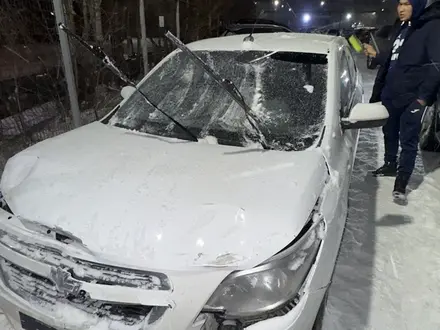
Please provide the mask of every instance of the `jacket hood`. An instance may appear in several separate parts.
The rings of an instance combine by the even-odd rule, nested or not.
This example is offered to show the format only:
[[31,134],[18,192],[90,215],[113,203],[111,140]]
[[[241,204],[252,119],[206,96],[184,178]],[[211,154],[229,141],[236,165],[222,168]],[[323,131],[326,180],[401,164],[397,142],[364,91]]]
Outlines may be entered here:
[[419,18],[423,13],[428,3],[428,0],[409,0],[413,8],[412,20],[415,20]]
[[[440,19],[440,1],[436,1],[432,3],[423,11],[423,12],[418,20],[418,24],[422,25],[428,22],[429,21],[436,19]],[[417,0],[413,0],[411,1],[415,1]]]

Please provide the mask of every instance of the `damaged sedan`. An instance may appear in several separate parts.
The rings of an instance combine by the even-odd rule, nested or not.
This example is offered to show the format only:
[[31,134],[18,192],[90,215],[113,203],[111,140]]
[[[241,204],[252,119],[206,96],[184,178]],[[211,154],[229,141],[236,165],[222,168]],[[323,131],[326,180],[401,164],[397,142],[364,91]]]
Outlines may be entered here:
[[203,40],[185,46],[174,39],[177,48],[151,71],[137,86],[122,89],[123,101],[104,119],[28,148],[9,160],[0,183],[0,306],[15,329],[36,330],[66,329],[71,330],[101,329],[124,330],[169,329],[200,330],[295,330],[318,329],[345,225],[350,177],[356,151],[359,129],[382,126],[389,115],[381,104],[363,104],[362,81],[345,38],[310,34],[276,33],[255,34],[249,39],[239,35]]

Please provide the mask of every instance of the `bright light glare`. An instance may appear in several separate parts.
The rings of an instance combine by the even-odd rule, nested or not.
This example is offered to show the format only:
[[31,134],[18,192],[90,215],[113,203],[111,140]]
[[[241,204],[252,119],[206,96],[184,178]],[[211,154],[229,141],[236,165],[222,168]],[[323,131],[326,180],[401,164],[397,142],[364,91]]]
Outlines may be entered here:
[[306,23],[310,22],[311,19],[311,15],[309,14],[304,14],[303,19],[304,22]]
[[351,20],[352,16],[351,12],[350,14],[349,12],[346,16],[347,21],[348,20]]
[[274,3],[275,6],[278,6],[280,2],[278,1],[280,0],[275,0]]
[[321,4],[320,2],[321,7],[325,5],[325,1],[321,1]]

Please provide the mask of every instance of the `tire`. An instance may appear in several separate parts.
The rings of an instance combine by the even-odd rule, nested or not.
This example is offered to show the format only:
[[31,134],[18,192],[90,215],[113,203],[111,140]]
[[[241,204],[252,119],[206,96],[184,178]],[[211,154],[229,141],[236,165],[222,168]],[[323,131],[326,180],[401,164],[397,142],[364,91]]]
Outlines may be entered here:
[[440,105],[436,104],[435,106],[429,108],[426,112],[421,131],[420,136],[420,149],[424,151],[435,152],[440,152]]

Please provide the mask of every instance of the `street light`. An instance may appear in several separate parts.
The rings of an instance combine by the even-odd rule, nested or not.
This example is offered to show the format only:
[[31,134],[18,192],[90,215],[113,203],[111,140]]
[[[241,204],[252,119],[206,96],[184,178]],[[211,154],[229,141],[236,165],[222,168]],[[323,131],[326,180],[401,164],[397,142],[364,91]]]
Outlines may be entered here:
[[320,5],[321,5],[322,8],[325,4],[325,1],[321,1]]
[[347,21],[348,20],[351,20],[352,16],[351,12],[350,14],[349,12],[346,16]]
[[303,22],[305,23],[309,23],[311,19],[311,15],[307,13],[303,15]]
[[279,4],[280,3],[279,0],[275,0],[274,3],[275,6],[277,7]]

